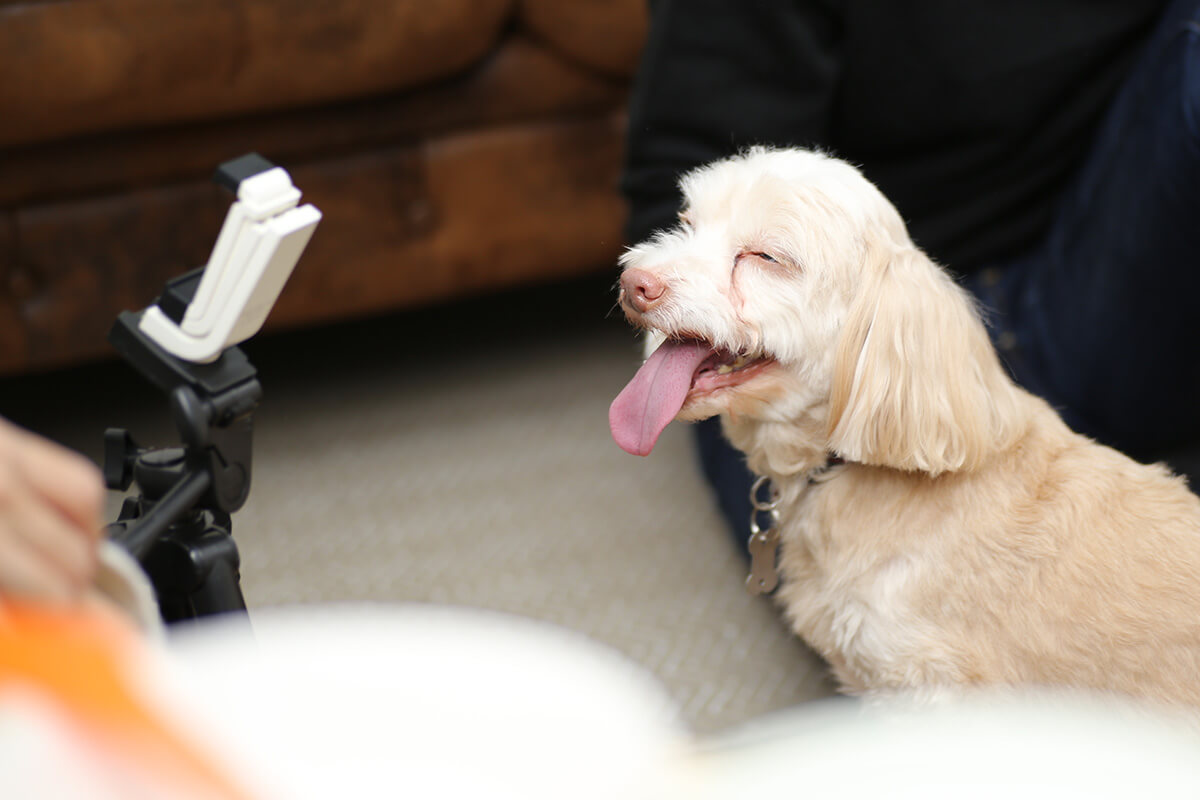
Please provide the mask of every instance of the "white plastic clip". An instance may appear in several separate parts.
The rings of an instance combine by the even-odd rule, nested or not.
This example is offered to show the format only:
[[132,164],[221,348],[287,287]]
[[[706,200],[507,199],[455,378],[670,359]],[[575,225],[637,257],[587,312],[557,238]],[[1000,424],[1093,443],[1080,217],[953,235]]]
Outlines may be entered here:
[[260,329],[322,216],[312,204],[297,207],[301,194],[283,168],[275,167],[245,179],[238,184],[237,201],[230,208],[195,293],[180,324],[176,324],[155,304],[146,309],[139,324],[140,330],[173,355],[191,362],[206,363],[215,360],[224,350],[250,338]]

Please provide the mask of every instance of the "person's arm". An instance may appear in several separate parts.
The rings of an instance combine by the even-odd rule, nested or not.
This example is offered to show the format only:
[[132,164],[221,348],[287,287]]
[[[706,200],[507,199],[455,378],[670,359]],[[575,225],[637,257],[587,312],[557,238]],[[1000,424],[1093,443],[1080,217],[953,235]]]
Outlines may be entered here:
[[19,597],[56,602],[68,602],[80,599],[95,575],[105,489],[98,469],[84,457],[19,428],[0,418],[0,603],[6,597]]
[[674,224],[679,202],[677,183],[680,174],[751,145],[828,145],[831,134],[834,96],[839,72],[838,15],[835,0],[661,0],[652,4],[650,33],[631,100],[626,165],[621,187],[631,206],[626,238],[637,243],[657,229]]

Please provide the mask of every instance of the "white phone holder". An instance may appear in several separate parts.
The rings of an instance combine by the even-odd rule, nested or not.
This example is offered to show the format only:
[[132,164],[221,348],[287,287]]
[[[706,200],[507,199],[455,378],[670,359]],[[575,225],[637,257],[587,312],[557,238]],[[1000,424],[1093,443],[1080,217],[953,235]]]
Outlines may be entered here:
[[157,304],[145,309],[138,328],[168,353],[190,362],[207,363],[216,359],[224,350],[250,338],[261,328],[322,216],[312,204],[297,206],[301,195],[285,170],[255,155],[250,163],[266,169],[239,180],[236,185],[237,200],[230,208],[193,297],[181,319],[174,319]]

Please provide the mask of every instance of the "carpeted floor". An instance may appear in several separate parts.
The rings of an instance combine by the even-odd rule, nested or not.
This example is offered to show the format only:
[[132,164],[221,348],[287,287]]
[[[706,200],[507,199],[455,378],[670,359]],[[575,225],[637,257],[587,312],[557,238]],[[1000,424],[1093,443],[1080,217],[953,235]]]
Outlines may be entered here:
[[[769,601],[749,597],[743,587],[745,568],[697,473],[686,427],[671,426],[650,458],[628,456],[611,443],[606,407],[638,365],[635,338],[611,308],[611,288],[603,281],[585,280],[324,329],[262,337],[246,346],[266,390],[256,425],[253,486],[249,503],[233,520],[243,562],[243,588],[250,607],[349,601],[414,602],[491,608],[555,623],[620,651],[658,676],[697,732],[708,733],[832,692],[823,664],[786,631]],[[125,426],[146,444],[173,444],[165,401],[117,362],[0,383],[0,413],[99,459],[104,427]]]

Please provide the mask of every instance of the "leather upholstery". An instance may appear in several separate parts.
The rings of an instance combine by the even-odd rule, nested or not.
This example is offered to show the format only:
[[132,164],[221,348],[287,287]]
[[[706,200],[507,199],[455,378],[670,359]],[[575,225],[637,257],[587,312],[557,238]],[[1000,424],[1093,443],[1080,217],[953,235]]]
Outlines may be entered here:
[[168,277],[204,263],[230,198],[208,182],[216,163],[254,149],[288,169],[306,197],[324,211],[325,218],[267,324],[292,326],[396,309],[503,286],[611,268],[620,249],[624,208],[617,192],[626,94],[646,30],[641,0],[47,0],[39,2],[0,0],[0,74],[22,77],[0,83],[0,371],[9,373],[77,362],[109,353],[104,337],[118,311],[147,305]]

